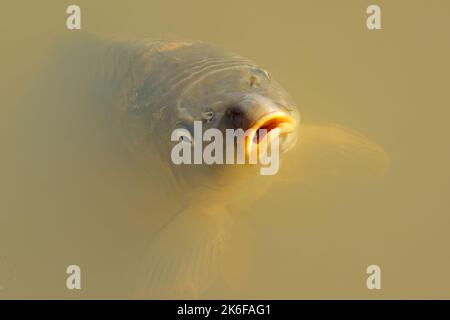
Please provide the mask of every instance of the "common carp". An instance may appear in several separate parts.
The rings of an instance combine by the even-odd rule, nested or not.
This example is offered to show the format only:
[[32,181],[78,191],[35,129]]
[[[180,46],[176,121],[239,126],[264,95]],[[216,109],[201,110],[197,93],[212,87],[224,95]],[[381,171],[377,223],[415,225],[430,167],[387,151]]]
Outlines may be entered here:
[[[226,273],[224,260],[232,223],[238,215],[229,208],[248,206],[266,193],[274,181],[285,183],[300,182],[316,174],[333,175],[345,168],[356,168],[357,175],[375,176],[384,173],[390,162],[382,147],[354,131],[335,125],[301,125],[299,109],[293,99],[267,71],[250,60],[212,44],[196,41],[162,38],[132,39],[105,38],[87,35],[77,35],[63,40],[51,56],[29,104],[23,123],[33,128],[34,135],[30,137],[20,161],[33,153],[33,168],[21,177],[33,188],[45,190],[37,197],[40,206],[47,201],[53,203],[45,210],[57,213],[63,211],[75,221],[84,221],[66,233],[69,239],[86,236],[95,248],[95,230],[84,227],[93,221],[120,221],[122,215],[141,220],[137,232],[148,247],[135,279],[138,297],[153,298],[198,298]],[[203,164],[177,165],[171,159],[171,151],[176,142],[171,139],[173,131],[180,128],[193,134],[195,120],[201,123],[203,132],[213,127],[224,134],[227,129],[278,131],[280,136],[281,171],[273,176],[260,175],[260,164],[250,165]],[[104,231],[108,239],[121,238],[117,228]],[[247,148],[254,148],[260,140],[246,139]],[[112,253],[104,262],[106,269],[114,260]],[[141,260],[137,248],[134,261]],[[68,260],[72,253],[60,253]],[[37,179],[46,187],[36,187]],[[85,218],[76,217],[81,209]],[[96,253],[90,253],[86,259],[94,258]]]

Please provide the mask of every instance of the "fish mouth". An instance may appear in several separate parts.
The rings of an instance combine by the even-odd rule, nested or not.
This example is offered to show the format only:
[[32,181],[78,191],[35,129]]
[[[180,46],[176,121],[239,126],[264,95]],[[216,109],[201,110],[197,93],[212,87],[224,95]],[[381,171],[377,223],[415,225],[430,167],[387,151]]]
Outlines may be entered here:
[[286,140],[290,134],[296,131],[297,124],[295,119],[291,116],[281,111],[277,111],[265,115],[257,119],[248,130],[248,133],[246,141],[246,148],[247,154],[250,154],[254,148],[258,148],[261,143],[265,141],[270,143],[275,137],[272,131],[277,128],[278,132],[278,135],[280,142],[281,151],[285,151],[290,145]]

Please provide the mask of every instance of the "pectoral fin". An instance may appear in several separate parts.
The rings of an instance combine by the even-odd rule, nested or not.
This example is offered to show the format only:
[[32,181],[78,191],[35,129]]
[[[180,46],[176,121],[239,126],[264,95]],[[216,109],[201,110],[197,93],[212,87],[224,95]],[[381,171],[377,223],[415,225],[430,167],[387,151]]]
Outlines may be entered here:
[[364,180],[383,176],[389,168],[390,164],[390,160],[387,154],[382,147],[368,138],[350,129],[341,126],[333,125],[302,125],[299,134],[299,139],[296,146],[285,155],[280,172],[280,180],[290,182],[320,178],[344,180]]
[[150,245],[143,271],[146,275],[139,285],[139,297],[146,298],[192,299],[200,297],[217,278],[221,271],[224,249],[227,243],[230,220],[227,211],[222,207],[210,207],[206,208],[190,207],[181,212],[178,216],[158,233]]

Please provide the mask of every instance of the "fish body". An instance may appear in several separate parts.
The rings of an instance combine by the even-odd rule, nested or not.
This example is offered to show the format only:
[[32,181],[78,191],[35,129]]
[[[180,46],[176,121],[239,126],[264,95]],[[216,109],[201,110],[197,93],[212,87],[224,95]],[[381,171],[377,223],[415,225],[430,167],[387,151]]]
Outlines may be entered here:
[[[26,183],[34,210],[51,220],[57,215],[72,217],[81,227],[69,229],[66,236],[72,244],[81,233],[86,235],[86,242],[95,247],[97,230],[88,226],[104,221],[122,221],[125,217],[142,222],[127,228],[135,228],[141,247],[117,253],[104,242],[99,250],[111,251],[103,262],[130,258],[130,264],[121,273],[136,273],[132,291],[144,298],[199,298],[221,278],[226,278],[225,255],[234,249],[229,247],[230,231],[237,214],[231,209],[249,205],[266,194],[274,181],[299,182],[305,177],[314,177],[316,172],[340,172],[343,164],[364,162],[374,172],[384,172],[388,162],[382,148],[367,139],[341,127],[329,126],[300,126],[300,112],[294,100],[267,71],[250,60],[220,47],[199,41],[162,38],[130,39],[106,38],[88,35],[74,35],[62,40],[51,55],[34,92],[28,100],[20,122],[27,132],[36,132],[34,136],[18,136],[12,160],[18,168],[33,168],[28,171],[16,170],[12,177],[19,189]],[[176,165],[171,158],[171,152],[178,141],[173,141],[172,133],[180,128],[194,134],[194,122],[201,122],[203,133],[214,128],[225,136],[227,129],[251,131],[279,129],[282,167],[279,176],[260,175],[260,164],[204,164]],[[102,230],[109,240],[120,243],[120,229]],[[244,141],[246,150],[258,147],[261,142],[252,138]],[[85,263],[98,258],[94,252],[85,256]],[[61,261],[67,261],[74,253],[60,253]],[[137,263],[140,271],[129,271]],[[52,203],[50,208],[45,207],[44,202]],[[283,161],[288,170],[283,173]],[[337,154],[339,161],[332,160]],[[98,287],[105,285],[99,280]]]

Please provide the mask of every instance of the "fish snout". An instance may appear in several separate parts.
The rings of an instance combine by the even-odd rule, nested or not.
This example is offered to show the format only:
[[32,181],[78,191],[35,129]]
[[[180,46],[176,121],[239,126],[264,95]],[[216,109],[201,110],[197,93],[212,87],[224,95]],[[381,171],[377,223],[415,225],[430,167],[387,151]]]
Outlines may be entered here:
[[250,96],[245,98],[237,104],[234,105],[227,110],[227,114],[234,129],[243,129],[246,133],[246,149],[247,153],[251,152],[253,148],[258,147],[264,140],[268,138],[270,143],[274,137],[274,129],[278,129],[277,134],[279,141],[280,151],[285,151],[291,147],[296,141],[297,121],[290,113],[288,108],[274,102],[270,99],[260,96]]

